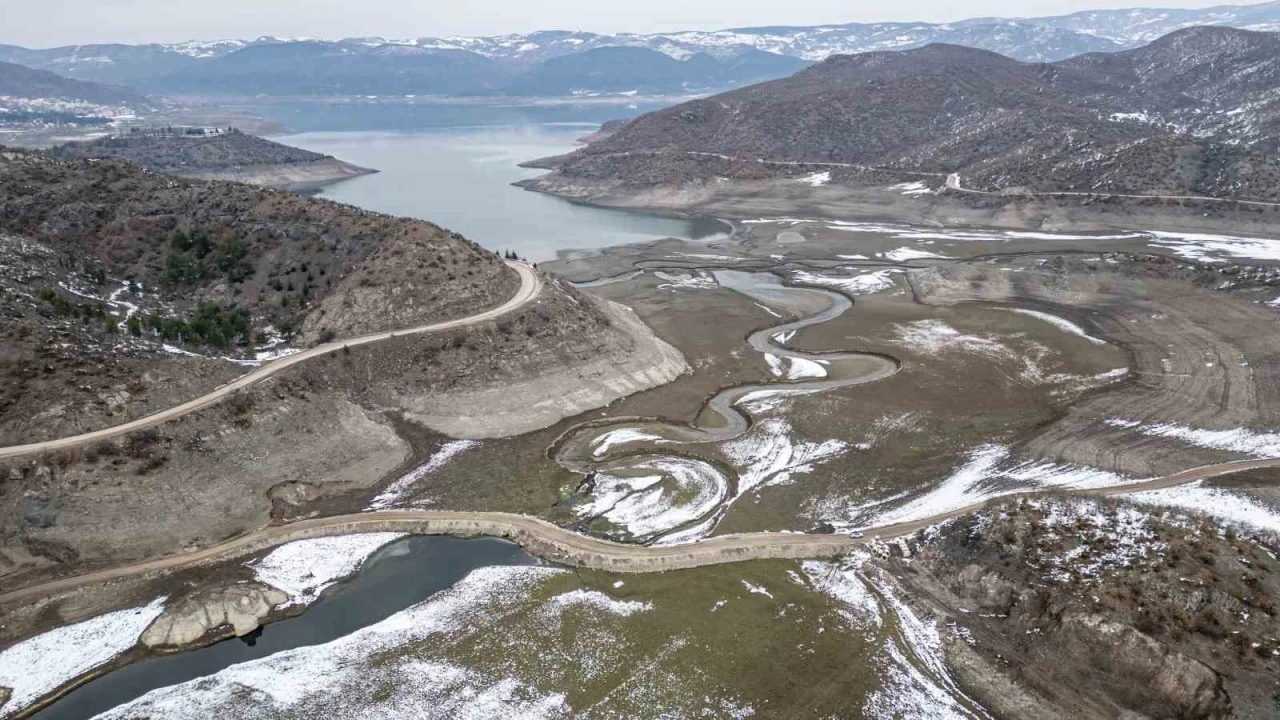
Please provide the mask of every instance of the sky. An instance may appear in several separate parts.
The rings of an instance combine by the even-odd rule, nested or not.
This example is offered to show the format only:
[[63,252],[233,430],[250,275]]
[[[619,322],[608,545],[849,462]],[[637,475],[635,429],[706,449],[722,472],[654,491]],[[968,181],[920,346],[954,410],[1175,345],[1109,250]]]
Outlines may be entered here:
[[[854,0],[648,0],[639,3],[610,0],[63,0],[0,0],[3,4],[0,43],[37,47],[104,42],[144,43],[235,38],[312,36],[329,39],[358,36],[401,38],[458,35],[490,35],[546,29],[648,32],[754,26],[889,21],[948,21],[977,16],[1031,16],[1060,14],[1096,8],[1144,6],[1143,0],[972,0],[963,4],[948,0],[918,0],[905,6]],[[1149,5],[1168,7],[1206,7],[1223,0],[1152,0]]]

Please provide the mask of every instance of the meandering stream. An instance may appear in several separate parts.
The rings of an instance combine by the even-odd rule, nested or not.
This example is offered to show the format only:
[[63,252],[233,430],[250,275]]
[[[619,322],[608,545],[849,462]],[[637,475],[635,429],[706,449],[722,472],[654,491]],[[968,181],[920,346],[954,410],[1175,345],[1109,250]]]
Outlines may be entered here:
[[[752,427],[751,404],[782,395],[807,394],[878,381],[894,375],[901,368],[897,359],[874,353],[843,351],[813,353],[792,349],[786,344],[799,330],[831,321],[854,307],[848,296],[830,290],[787,286],[774,274],[719,270],[712,273],[720,286],[743,294],[771,308],[800,317],[749,334],[746,342],[787,379],[766,383],[752,383],[725,388],[706,401],[693,423],[677,423],[654,419],[632,418],[585,422],[562,435],[554,449],[554,458],[564,467],[587,478],[576,499],[587,530],[590,521],[610,513],[630,516],[626,533],[605,533],[614,538],[645,542],[670,543],[694,540],[709,534],[741,489],[735,469],[681,452],[681,448],[730,441],[745,435]],[[665,514],[665,522],[657,519],[664,502],[682,501],[683,512]],[[622,511],[623,504],[634,506],[632,511]]]

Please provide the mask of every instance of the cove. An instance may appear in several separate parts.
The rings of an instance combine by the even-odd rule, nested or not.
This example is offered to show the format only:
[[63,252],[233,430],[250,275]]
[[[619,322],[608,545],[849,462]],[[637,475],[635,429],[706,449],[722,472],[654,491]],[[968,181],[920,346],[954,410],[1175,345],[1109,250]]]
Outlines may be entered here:
[[83,720],[140,697],[148,691],[209,675],[234,664],[265,657],[284,650],[328,642],[378,622],[454,585],[473,570],[486,566],[538,564],[537,560],[512,543],[491,538],[467,539],[444,536],[408,536],[386,546],[370,557],[357,575],[331,589],[299,616],[265,626],[256,638],[226,640],[204,648],[145,660],[119,669],[88,682],[32,716],[38,720]]

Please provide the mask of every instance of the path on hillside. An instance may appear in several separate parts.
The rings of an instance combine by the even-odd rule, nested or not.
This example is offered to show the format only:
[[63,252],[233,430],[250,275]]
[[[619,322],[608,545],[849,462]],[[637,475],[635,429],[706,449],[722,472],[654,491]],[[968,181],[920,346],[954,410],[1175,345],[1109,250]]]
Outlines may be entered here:
[[[858,537],[843,534],[753,533],[719,536],[687,544],[660,546],[627,545],[579,534],[534,517],[507,513],[416,510],[385,511],[316,518],[265,528],[204,549],[37,584],[0,595],[0,606],[116,580],[230,560],[296,540],[325,536],[392,531],[429,535],[486,536],[508,538],[539,558],[576,567],[624,573],[660,572],[759,559],[783,558],[791,559],[839,556],[877,540],[884,541],[906,536],[938,523],[981,509],[988,500],[929,517],[871,529]],[[1198,467],[1156,479],[1093,490],[1078,491],[1081,496],[1110,497],[1172,487],[1232,473],[1280,466],[1280,458],[1228,462]],[[1003,496],[1002,500],[1036,495],[1043,491],[1030,491]]]
[[398,336],[438,332],[466,326],[494,319],[520,308],[537,297],[542,287],[541,277],[534,269],[524,263],[505,261],[520,275],[521,285],[511,299],[499,306],[467,317],[421,326],[382,332],[329,342],[270,362],[202,396],[178,405],[126,423],[78,435],[40,442],[0,448],[0,460],[81,446],[88,443],[109,439],[172,420],[217,403],[239,390],[259,382],[299,363],[348,347],[372,343]]

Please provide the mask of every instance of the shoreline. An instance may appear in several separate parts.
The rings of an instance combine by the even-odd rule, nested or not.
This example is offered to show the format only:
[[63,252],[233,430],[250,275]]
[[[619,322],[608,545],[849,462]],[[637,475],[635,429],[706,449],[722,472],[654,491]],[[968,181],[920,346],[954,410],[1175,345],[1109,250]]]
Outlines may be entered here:
[[334,158],[329,158],[308,162],[256,165],[223,170],[196,170],[191,172],[167,171],[187,178],[199,180],[239,182],[298,192],[314,192],[334,183],[378,173],[379,170],[357,166]]
[[605,209],[712,217],[735,226],[743,220],[802,217],[816,221],[844,221],[883,222],[930,228],[940,228],[1092,233],[1148,231],[1152,230],[1280,236],[1280,206],[1253,207],[1242,201],[1239,207],[1223,208],[1238,201],[1227,199],[1144,199],[1115,195],[1079,196],[1001,195],[973,194],[963,190],[945,189],[925,195],[908,196],[893,190],[891,185],[809,186],[792,178],[744,181],[723,179],[716,182],[698,181],[682,184],[661,184],[638,191],[599,181],[566,181],[554,171],[513,184],[527,191],[550,195],[572,202]]

